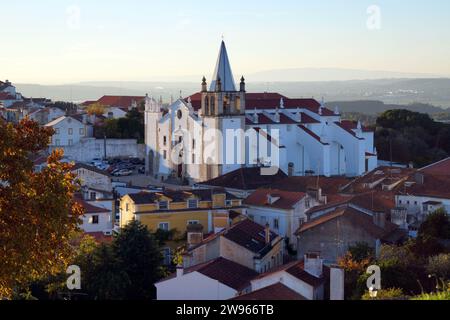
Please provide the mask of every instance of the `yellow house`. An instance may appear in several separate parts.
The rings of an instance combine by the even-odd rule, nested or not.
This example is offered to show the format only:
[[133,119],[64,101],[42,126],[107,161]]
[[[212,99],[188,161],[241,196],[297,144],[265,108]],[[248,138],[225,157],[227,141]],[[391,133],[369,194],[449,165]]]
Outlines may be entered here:
[[120,227],[124,226],[134,219],[147,226],[150,231],[154,232],[159,229],[169,231],[175,229],[181,238],[187,233],[187,225],[202,224],[204,234],[218,231],[230,225],[230,212],[234,213],[238,212],[243,213],[242,200],[231,194],[223,190],[201,189],[193,189],[188,191],[182,190],[168,190],[161,192],[144,192],[136,194],[129,194],[122,197],[120,203]]

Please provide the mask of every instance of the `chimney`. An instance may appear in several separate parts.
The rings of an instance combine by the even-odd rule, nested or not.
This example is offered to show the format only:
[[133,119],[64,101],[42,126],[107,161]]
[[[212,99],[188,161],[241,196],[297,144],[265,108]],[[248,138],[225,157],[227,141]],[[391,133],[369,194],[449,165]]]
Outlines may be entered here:
[[304,257],[304,270],[310,274],[316,277],[321,277],[323,272],[323,259],[321,259],[319,254],[317,253],[306,253]]
[[204,229],[203,225],[199,224],[192,224],[187,226],[187,243],[189,248],[190,248],[202,242],[203,240],[203,229]]
[[417,172],[414,176],[415,180],[417,184],[424,184],[424,174],[420,172]]
[[265,228],[265,243],[268,244],[270,243],[270,228],[269,223],[266,223]]
[[386,220],[386,214],[383,212],[374,212],[373,217],[373,223],[379,227],[384,229],[385,228]]
[[184,271],[183,266],[179,264],[178,266],[177,264],[176,271],[176,277],[179,278],[183,276],[184,275]]
[[330,300],[344,300],[344,270],[336,266],[331,266],[330,269]]

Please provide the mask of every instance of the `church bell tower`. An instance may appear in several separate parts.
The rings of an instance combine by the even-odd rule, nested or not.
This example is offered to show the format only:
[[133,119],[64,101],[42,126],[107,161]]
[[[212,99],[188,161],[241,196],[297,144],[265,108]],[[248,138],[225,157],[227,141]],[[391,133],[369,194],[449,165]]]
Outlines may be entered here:
[[239,168],[243,165],[237,163],[233,164],[225,163],[226,153],[230,151],[227,148],[226,134],[227,130],[245,130],[245,80],[242,76],[238,90],[237,91],[224,40],[222,41],[218,57],[209,90],[205,76],[202,80],[201,101],[201,113],[206,129],[216,129],[222,133],[223,141],[216,141],[216,153],[212,158],[214,159],[211,164],[211,159],[204,159],[205,167],[202,171],[205,180],[211,179]]

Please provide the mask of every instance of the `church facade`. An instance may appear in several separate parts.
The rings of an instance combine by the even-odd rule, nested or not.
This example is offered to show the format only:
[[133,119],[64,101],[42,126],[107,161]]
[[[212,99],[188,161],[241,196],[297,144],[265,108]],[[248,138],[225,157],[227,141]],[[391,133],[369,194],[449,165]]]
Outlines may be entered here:
[[209,87],[205,78],[202,79],[201,91],[185,98],[180,98],[164,109],[161,102],[146,95],[145,102],[145,121],[146,169],[147,173],[162,181],[171,178],[187,179],[191,182],[205,181],[245,166],[260,166],[263,174],[275,174],[279,169],[290,175],[358,176],[375,168],[377,164],[377,155],[374,145],[374,133],[361,125],[361,123],[342,120],[339,111],[327,109],[323,104],[313,99],[292,99],[277,93],[246,93],[244,76],[240,80],[239,87],[235,82],[224,42],[222,42],[213,77]]

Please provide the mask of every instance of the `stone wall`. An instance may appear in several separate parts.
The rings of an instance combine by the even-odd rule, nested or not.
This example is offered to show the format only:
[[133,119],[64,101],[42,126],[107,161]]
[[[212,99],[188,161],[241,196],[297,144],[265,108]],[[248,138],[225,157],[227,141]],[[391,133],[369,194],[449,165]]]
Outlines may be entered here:
[[[88,138],[84,138],[78,144],[63,147],[65,156],[68,160],[83,162],[89,162],[96,158],[103,158],[105,154],[105,144],[103,139]],[[135,157],[143,159],[145,158],[145,144],[138,144],[136,139],[106,139],[106,158],[115,157]]]

